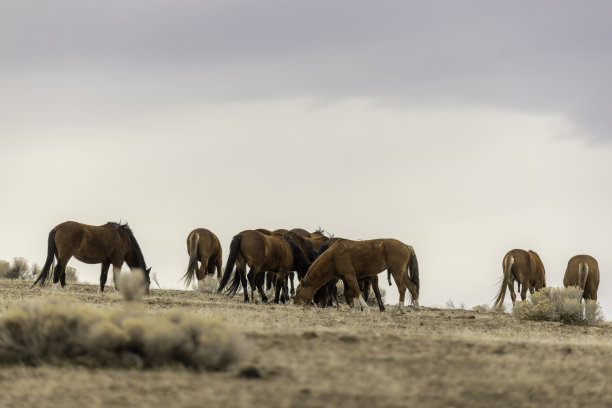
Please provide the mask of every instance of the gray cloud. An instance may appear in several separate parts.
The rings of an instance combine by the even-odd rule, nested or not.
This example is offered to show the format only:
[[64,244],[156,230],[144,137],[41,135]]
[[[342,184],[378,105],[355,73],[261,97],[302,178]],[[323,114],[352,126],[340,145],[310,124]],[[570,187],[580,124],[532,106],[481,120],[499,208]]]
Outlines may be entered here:
[[[75,89],[79,104],[90,103],[120,110],[122,104],[174,103],[186,98],[201,100],[228,100],[286,98],[342,99],[364,97],[387,103],[437,107],[494,106],[513,110],[563,114],[575,123],[577,134],[596,140],[610,139],[612,126],[607,110],[612,86],[605,76],[612,70],[612,56],[609,52],[612,30],[609,20],[612,4],[601,0],[586,4],[575,1],[505,2],[474,1],[398,2],[313,1],[300,3],[276,1],[236,1],[224,2],[171,2],[85,3],[77,1],[43,2],[4,2],[0,27],[1,71],[17,73],[28,83],[39,73],[68,72],[63,90]],[[92,101],[82,94],[97,95]],[[71,104],[69,91],[66,103]]]

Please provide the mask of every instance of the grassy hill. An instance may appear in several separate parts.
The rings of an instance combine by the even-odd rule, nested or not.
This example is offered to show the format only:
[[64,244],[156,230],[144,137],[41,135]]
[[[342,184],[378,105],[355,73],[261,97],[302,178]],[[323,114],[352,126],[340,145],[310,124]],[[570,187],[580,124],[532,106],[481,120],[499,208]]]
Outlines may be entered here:
[[[66,362],[36,366],[0,365],[0,407],[100,407],[119,406],[142,407],[162,406],[183,407],[354,407],[358,406],[415,407],[475,407],[612,406],[612,346],[612,326],[608,323],[592,326],[570,326],[559,323],[520,321],[508,314],[422,307],[402,315],[391,305],[384,314],[373,308],[371,313],[355,311],[347,307],[324,309],[242,303],[240,295],[230,300],[225,296],[187,291],[153,289],[143,302],[146,311],[154,315],[172,309],[215,319],[242,333],[247,354],[240,362],[221,372],[198,372],[179,366],[149,369],[89,368]],[[29,288],[29,282],[0,280],[0,312],[29,301],[61,294],[97,309],[116,309],[124,307],[124,302],[111,290],[101,296],[93,285],[69,284],[65,290]]]

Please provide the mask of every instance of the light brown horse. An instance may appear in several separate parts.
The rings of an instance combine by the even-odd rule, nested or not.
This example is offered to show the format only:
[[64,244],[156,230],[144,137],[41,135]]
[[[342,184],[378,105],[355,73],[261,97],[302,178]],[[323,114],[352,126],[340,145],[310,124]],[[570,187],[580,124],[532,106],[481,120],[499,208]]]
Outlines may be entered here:
[[[188,288],[195,276],[198,282],[202,282],[207,275],[214,276],[216,268],[217,278],[221,280],[222,272],[222,250],[220,242],[216,235],[207,229],[199,228],[194,230],[187,236],[187,250],[189,257],[189,261],[187,270],[182,278]],[[198,261],[200,265],[198,268]]]
[[38,283],[42,286],[46,284],[54,257],[57,258],[57,265],[54,269],[53,283],[61,282],[61,287],[65,287],[65,269],[68,262],[73,256],[80,261],[89,264],[101,263],[100,291],[103,292],[109,268],[113,264],[113,272],[115,289],[119,290],[118,285],[121,268],[124,262],[132,269],[137,268],[142,270],[145,277],[147,294],[150,286],[150,271],[147,267],[141,250],[128,224],[121,224],[110,222],[101,226],[94,226],[68,221],[58,225],[50,231],[48,239],[48,252],[46,261],[41,272],[32,286]]
[[600,280],[600,275],[597,260],[591,256],[587,255],[576,255],[569,260],[564,277],[563,283],[565,287],[572,286],[579,286],[582,291],[583,289],[583,298],[586,300],[597,300],[597,293]]
[[[338,295],[336,285],[339,280],[337,277],[328,282],[316,291],[313,298],[315,304],[322,307],[329,306],[333,306],[334,299],[339,308]],[[380,312],[385,311],[385,307],[380,293],[377,276],[368,276],[358,280],[359,287],[362,293],[364,301],[368,301],[370,286],[372,288],[376,297]],[[343,280],[343,294],[347,303],[352,306],[354,301],[358,296],[358,294],[353,293],[348,285]],[[337,242],[343,240],[343,238],[333,237],[326,240],[321,246],[317,255],[319,256]],[[391,285],[391,274],[388,270],[388,280]]]
[[[253,288],[256,282],[260,281],[260,274],[266,271],[276,273],[279,279],[285,280],[292,269],[304,274],[310,265],[301,250],[288,237],[281,235],[269,235],[253,230],[246,230],[236,235],[232,240],[225,271],[219,285],[218,292],[222,292],[229,281],[235,265],[236,269],[232,282],[226,291],[227,295],[234,296],[242,283],[245,303],[249,301],[247,282],[246,265],[250,267],[249,276],[253,296]],[[274,302],[278,303],[280,299],[280,291],[282,288],[285,299],[289,298],[285,285],[277,285]],[[256,285],[263,302],[268,301],[260,285]]]
[[395,239],[375,239],[363,241],[341,240],[335,243],[315,260],[298,286],[294,300],[295,305],[307,305],[311,304],[315,292],[327,282],[334,278],[342,279],[356,297],[355,305],[359,304],[364,309],[368,310],[368,306],[363,299],[357,280],[370,276],[375,276],[386,269],[390,271],[398,287],[399,295],[398,309],[404,312],[404,301],[406,288],[411,295],[413,307],[418,307],[418,298],[420,289],[418,263],[413,247],[405,244]]
[[531,294],[536,290],[546,287],[545,272],[544,266],[539,256],[536,252],[530,250],[526,251],[519,249],[513,249],[505,255],[502,262],[503,273],[500,290],[495,300],[494,307],[499,308],[503,304],[507,288],[510,292],[511,297],[513,304],[516,300],[516,295],[514,291],[514,282],[517,281],[522,300],[526,300],[526,295],[528,288]]

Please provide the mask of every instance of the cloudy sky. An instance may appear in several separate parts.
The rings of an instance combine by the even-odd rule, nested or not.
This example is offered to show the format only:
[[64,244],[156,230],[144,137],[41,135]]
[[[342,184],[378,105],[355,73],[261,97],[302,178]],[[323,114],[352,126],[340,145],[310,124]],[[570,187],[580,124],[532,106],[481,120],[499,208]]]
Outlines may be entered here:
[[[442,306],[449,300],[468,307],[493,301],[504,254],[512,248],[534,249],[543,257],[549,285],[560,286],[568,259],[583,252],[598,258],[602,276],[599,296],[607,317],[612,313],[612,285],[605,276],[612,267],[612,190],[612,116],[609,112],[612,64],[612,3],[605,1],[537,1],[533,2],[469,1],[269,1],[265,0],[84,2],[80,1],[4,0],[0,5],[0,260],[20,256],[44,264],[48,231],[66,219],[97,225],[110,221],[128,221],[163,287],[176,287],[187,262],[185,239],[192,228],[205,227],[218,234],[226,254],[232,236],[246,228],[322,228],[338,236],[356,239],[395,237],[415,247],[421,270],[421,305]],[[72,261],[84,281],[97,282],[100,268]],[[397,299],[395,287],[388,289],[388,300]]]

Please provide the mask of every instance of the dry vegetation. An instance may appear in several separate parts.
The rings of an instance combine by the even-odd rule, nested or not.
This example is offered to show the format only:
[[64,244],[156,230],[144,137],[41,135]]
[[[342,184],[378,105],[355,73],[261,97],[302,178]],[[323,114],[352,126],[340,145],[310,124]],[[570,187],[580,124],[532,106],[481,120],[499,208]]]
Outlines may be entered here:
[[[220,406],[229,407],[330,407],[380,406],[473,407],[612,406],[612,395],[606,391],[612,387],[612,327],[607,322],[591,326],[568,325],[557,322],[519,320],[510,315],[484,311],[423,308],[400,315],[392,305],[384,314],[373,308],[371,313],[357,312],[345,306],[340,309],[304,309],[299,307],[242,303],[239,296],[233,299],[215,294],[187,291],[152,290],[143,300],[144,311],[155,316],[171,311],[219,321],[237,330],[245,337],[248,350],[240,361],[221,372],[199,371],[174,365],[149,369],[95,368],[58,361],[37,366],[7,365],[0,366],[0,407],[58,407],[161,406],[184,407]],[[69,284],[63,293],[79,305],[103,314],[120,313],[125,302],[115,293],[98,294],[96,286]],[[0,280],[0,310],[5,317],[8,310],[57,294],[52,288],[30,289],[27,281]]]

